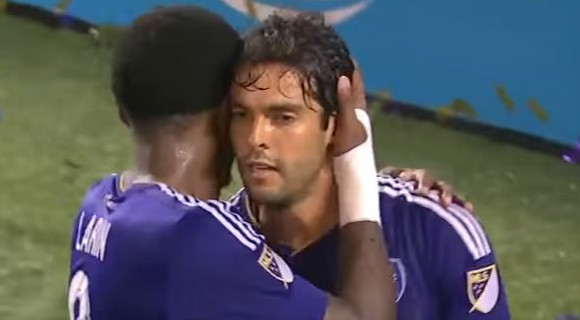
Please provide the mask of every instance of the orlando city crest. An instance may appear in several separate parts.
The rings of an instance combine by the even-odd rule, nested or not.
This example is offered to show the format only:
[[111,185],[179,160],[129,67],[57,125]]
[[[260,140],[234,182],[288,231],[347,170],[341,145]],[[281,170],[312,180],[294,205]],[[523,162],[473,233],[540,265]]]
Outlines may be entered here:
[[482,313],[489,313],[495,306],[499,296],[499,282],[497,269],[495,264],[479,269],[471,271],[467,273],[467,286],[468,296],[472,306],[470,313],[476,310]]
[[294,280],[293,272],[284,260],[270,248],[265,244],[263,250],[258,261],[261,266],[271,275],[282,282],[287,289],[289,284]]

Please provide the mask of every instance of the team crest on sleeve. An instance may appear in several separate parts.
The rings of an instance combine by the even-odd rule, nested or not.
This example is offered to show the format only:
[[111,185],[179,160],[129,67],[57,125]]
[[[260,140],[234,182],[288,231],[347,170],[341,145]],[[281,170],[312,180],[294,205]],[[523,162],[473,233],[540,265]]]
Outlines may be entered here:
[[259,264],[271,275],[282,282],[287,289],[289,283],[293,282],[294,278],[293,272],[284,260],[269,247],[266,245],[264,245],[263,250],[258,261]]
[[470,313],[476,310],[482,313],[488,313],[493,309],[497,302],[500,288],[498,274],[496,265],[492,263],[492,265],[479,269],[467,272],[467,286],[468,296],[472,306]]

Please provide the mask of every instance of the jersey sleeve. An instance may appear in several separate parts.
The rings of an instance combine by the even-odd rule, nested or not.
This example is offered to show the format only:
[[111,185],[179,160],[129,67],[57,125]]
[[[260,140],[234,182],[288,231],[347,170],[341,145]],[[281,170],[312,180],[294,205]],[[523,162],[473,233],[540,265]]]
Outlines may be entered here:
[[219,207],[209,205],[201,212],[190,212],[180,221],[171,255],[167,274],[169,278],[166,297],[167,319],[176,320],[211,319],[218,320],[244,319],[253,320],[284,320],[288,319],[319,320],[323,318],[328,301],[328,295],[294,274],[284,260],[280,257],[263,242],[263,238],[238,216]]
[[440,301],[439,305],[444,316],[440,319],[451,320],[510,320],[507,298],[498,264],[490,242],[481,225],[473,214],[460,206],[453,205],[445,211],[447,215],[444,219],[438,218],[439,223],[432,227],[437,230],[433,232],[437,240],[432,242],[433,246],[431,250],[430,258],[436,270]]

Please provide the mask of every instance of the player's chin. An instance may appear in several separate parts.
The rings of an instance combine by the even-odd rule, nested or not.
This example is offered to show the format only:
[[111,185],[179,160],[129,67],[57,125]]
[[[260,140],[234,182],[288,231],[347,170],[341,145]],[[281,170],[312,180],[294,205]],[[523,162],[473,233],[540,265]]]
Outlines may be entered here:
[[281,202],[285,199],[284,195],[279,191],[280,189],[276,187],[272,186],[269,187],[261,185],[245,185],[246,189],[247,189],[251,199],[255,202],[263,204],[277,204]]

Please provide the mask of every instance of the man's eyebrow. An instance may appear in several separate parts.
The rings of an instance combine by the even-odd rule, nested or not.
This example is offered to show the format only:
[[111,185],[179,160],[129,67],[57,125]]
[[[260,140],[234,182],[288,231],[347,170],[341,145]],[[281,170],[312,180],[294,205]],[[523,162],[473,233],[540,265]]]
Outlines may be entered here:
[[[274,103],[266,106],[262,111],[289,112],[301,112],[306,106],[296,103],[287,103],[281,102],[283,103]],[[230,104],[230,109],[236,109],[248,110],[253,109],[239,102],[232,101]]]
[[244,109],[248,109],[248,107],[241,103],[233,101],[230,102],[230,106],[233,110],[233,108]]
[[267,109],[271,110],[280,111],[294,111],[294,112],[302,110],[305,106],[300,104],[290,103],[276,103],[268,106]]

